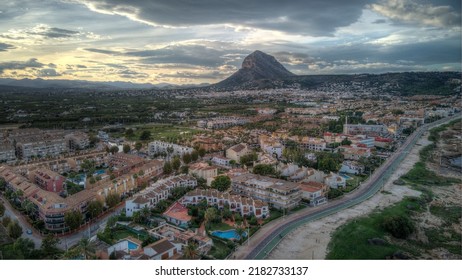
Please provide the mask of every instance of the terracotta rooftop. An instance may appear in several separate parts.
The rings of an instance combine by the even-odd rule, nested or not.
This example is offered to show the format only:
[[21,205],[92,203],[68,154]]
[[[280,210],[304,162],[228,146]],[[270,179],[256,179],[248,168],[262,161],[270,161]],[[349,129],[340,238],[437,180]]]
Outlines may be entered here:
[[163,213],[164,216],[167,216],[175,219],[181,221],[188,222],[191,220],[191,216],[188,213],[188,209],[184,206],[178,202],[175,202],[172,206]]

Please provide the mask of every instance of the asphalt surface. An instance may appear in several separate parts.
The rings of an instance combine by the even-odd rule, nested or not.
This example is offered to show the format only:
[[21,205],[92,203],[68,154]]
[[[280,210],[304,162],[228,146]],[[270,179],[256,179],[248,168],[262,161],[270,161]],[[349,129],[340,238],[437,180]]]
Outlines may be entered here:
[[250,245],[245,245],[248,247],[240,246],[246,252],[244,256],[239,256],[244,259],[264,259],[277,245],[286,235],[296,228],[304,224],[327,216],[358,204],[370,198],[382,188],[384,184],[393,173],[415,144],[428,129],[461,117],[462,115],[458,114],[429,124],[426,124],[417,129],[386,162],[373,173],[371,177],[353,192],[338,200],[333,201],[316,208],[310,208],[301,210],[293,215],[287,216],[283,219],[278,219],[267,225],[273,228],[257,240],[250,239]]

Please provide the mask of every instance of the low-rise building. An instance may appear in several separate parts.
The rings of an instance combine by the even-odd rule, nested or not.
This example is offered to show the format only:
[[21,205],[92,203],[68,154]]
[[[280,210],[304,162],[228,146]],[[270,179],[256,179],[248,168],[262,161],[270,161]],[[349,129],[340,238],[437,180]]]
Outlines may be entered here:
[[0,162],[9,162],[14,161],[16,160],[15,149],[13,145],[7,142],[0,142]]
[[235,145],[226,150],[226,157],[239,163],[242,156],[247,155],[251,153],[251,151],[248,146],[248,145],[244,143],[240,143],[240,144]]
[[330,188],[336,189],[339,188],[344,188],[346,185],[346,179],[340,175],[332,172],[324,178],[324,184],[325,184]]
[[346,160],[342,163],[342,165],[339,171],[340,172],[345,173],[359,175],[357,174],[362,174],[364,171],[364,166],[363,166],[358,163],[354,161],[350,161]]
[[125,204],[126,214],[129,217],[133,216],[134,213],[140,210],[145,207],[152,208],[156,206],[159,201],[167,199],[171,194],[171,190],[176,187],[189,188],[195,188],[197,185],[197,181],[194,177],[186,175],[182,175],[178,176],[172,176],[158,181],[152,184],[143,190],[136,194],[131,198],[126,200]]
[[301,190],[302,194],[302,199],[309,201],[310,205],[311,206],[315,206],[327,203],[327,193],[329,189],[329,188],[326,184],[310,181],[306,182],[301,183],[299,186]]
[[271,206],[280,209],[291,209],[299,205],[301,198],[301,194],[300,189],[296,183],[253,174],[248,174],[243,174],[239,176],[232,177],[232,189],[235,193],[261,200],[268,203]]
[[218,168],[215,166],[210,166],[208,163],[204,162],[199,162],[189,165],[189,174],[192,175],[196,176],[200,178],[207,179],[216,177],[218,173]]
[[148,152],[149,156],[153,157],[160,154],[173,155],[177,155],[182,156],[187,153],[192,153],[194,149],[190,147],[175,144],[161,141],[154,141],[149,143],[148,148]]
[[162,216],[169,222],[176,225],[180,227],[187,228],[192,218],[188,213],[188,209],[184,206],[178,202],[175,202],[164,212]]
[[243,216],[249,216],[253,215],[257,218],[265,218],[270,215],[269,208],[267,203],[260,200],[247,197],[243,197],[238,195],[232,195],[228,193],[218,191],[213,189],[203,190],[198,189],[191,191],[184,196],[180,202],[184,205],[198,205],[201,201],[206,200],[208,205],[215,206],[219,209],[223,209],[225,206],[229,206],[229,209],[233,212],[237,212]]
[[39,186],[43,189],[50,192],[60,193],[63,189],[65,182],[66,178],[57,173],[47,169],[38,169],[29,173],[29,181],[33,182]]
[[219,156],[214,156],[211,160],[212,163],[221,167],[229,168],[231,165],[230,163],[231,159],[225,157]]

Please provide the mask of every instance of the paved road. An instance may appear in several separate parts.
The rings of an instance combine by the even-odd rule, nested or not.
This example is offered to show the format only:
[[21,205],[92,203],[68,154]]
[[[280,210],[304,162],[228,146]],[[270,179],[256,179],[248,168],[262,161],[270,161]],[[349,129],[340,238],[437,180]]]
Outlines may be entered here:
[[[84,237],[91,238],[95,236],[100,230],[104,229],[107,221],[110,217],[116,215],[120,213],[125,204],[121,203],[117,208],[113,210],[108,212],[102,217],[98,220],[84,226],[78,231],[74,233],[65,235],[60,237],[61,243],[57,246],[64,250],[76,244]],[[11,206],[9,202],[4,197],[0,197],[1,203],[3,203],[5,207],[5,212],[4,216],[8,216],[13,220],[17,220],[23,231],[22,237],[31,239],[34,243],[36,248],[40,248],[42,240],[44,236],[31,225],[28,222],[24,216]],[[32,234],[27,234],[26,232],[29,228],[32,232]]]
[[308,222],[322,218],[358,204],[368,199],[381,189],[393,173],[397,167],[410,151],[415,144],[428,129],[441,124],[462,117],[458,114],[432,123],[423,125],[411,135],[401,147],[379,168],[374,173],[371,177],[353,192],[344,196],[343,198],[336,200],[315,208],[306,208],[294,214],[281,219],[276,220],[269,223],[259,230],[255,235],[251,237],[248,244],[238,248],[231,258],[242,259],[264,259],[277,245],[282,239],[286,235],[296,228]]
[[[22,237],[31,239],[34,243],[36,248],[40,247],[42,238],[39,233],[39,232],[34,229],[33,228],[26,220],[21,213],[20,213],[10,205],[8,201],[3,197],[0,197],[1,202],[5,207],[5,212],[4,217],[7,216],[11,218],[11,220],[17,220],[23,231]],[[25,232],[29,229],[32,230],[32,234],[28,234]]]

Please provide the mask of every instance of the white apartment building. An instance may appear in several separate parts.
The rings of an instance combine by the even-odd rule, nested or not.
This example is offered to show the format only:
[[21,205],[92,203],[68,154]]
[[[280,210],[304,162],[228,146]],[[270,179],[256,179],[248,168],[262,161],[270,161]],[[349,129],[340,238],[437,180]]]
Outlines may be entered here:
[[167,199],[171,194],[171,190],[177,187],[188,188],[195,188],[197,185],[197,181],[194,177],[186,175],[181,175],[179,176],[172,176],[158,181],[152,184],[148,187],[135,195],[130,199],[125,201],[126,215],[129,217],[133,216],[133,213],[139,211],[145,207],[152,208],[156,206],[159,201]]
[[237,176],[231,178],[232,182],[232,189],[235,193],[261,200],[267,202],[269,205],[279,209],[291,209],[299,205],[301,198],[301,192],[297,183],[289,182],[282,180],[272,178],[248,173]]
[[149,156],[154,156],[160,154],[160,153],[164,153],[172,155],[177,155],[181,156],[187,153],[192,153],[194,149],[190,147],[178,145],[177,144],[160,141],[155,141],[148,144],[148,152]]

